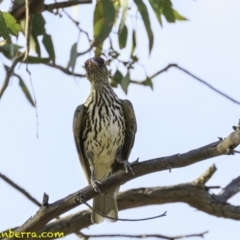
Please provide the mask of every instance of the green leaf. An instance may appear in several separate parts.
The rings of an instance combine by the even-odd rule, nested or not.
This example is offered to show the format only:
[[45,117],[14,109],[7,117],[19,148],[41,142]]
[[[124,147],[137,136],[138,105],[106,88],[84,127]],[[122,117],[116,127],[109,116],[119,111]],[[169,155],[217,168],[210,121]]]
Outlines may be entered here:
[[21,32],[22,28],[19,24],[18,24],[16,20],[11,14],[2,12],[3,15],[6,22],[7,26],[10,30],[10,33],[13,35],[17,36],[20,30]]
[[173,8],[173,12],[176,20],[183,21],[188,21],[188,19],[181,15],[175,10]]
[[45,34],[46,33],[45,26],[46,22],[42,15],[43,14],[38,14],[34,15],[34,16],[32,20],[32,29],[31,34],[35,36],[40,36]]
[[162,21],[161,17],[162,11],[162,3],[160,1],[156,0],[149,0],[149,2],[159,22],[162,27]]
[[153,46],[154,37],[153,34],[151,27],[151,25],[148,12],[147,8],[145,4],[142,0],[134,0],[135,4],[136,4],[141,15],[145,26],[145,28],[147,32],[149,40],[149,52],[150,54]]
[[133,28],[132,37],[132,43],[131,56],[132,56],[135,50],[136,46],[136,32]]
[[122,80],[123,80],[123,76],[121,72],[118,70],[117,70],[114,75],[113,78],[115,83],[116,81],[117,84],[121,84]]
[[41,56],[41,52],[40,45],[38,40],[38,36],[44,35],[46,32],[45,27],[45,23],[46,23],[42,15],[43,14],[35,14],[32,21],[32,28],[30,38],[30,47],[33,51],[37,53],[39,57]]
[[121,82],[121,86],[124,92],[127,94],[129,83],[130,85],[130,74],[131,73],[127,72],[126,76],[123,78]]
[[45,47],[45,48],[49,55],[50,59],[52,59],[53,63],[55,63],[55,55],[54,46],[52,40],[51,35],[45,33],[42,41]]
[[30,35],[29,41],[30,49],[34,51],[36,53],[37,53],[38,56],[41,57],[41,51],[39,42],[37,36],[33,35]]
[[124,27],[122,31],[118,34],[119,45],[120,49],[121,49],[125,48],[127,40],[128,32],[128,30],[125,24]]
[[120,4],[122,8],[122,16],[121,21],[119,27],[119,33],[120,35],[125,26],[125,23],[128,11],[128,5],[129,3],[128,2],[130,1],[126,0],[119,0],[120,2]]
[[123,79],[123,75],[122,74],[118,69],[112,77],[111,75],[110,84],[111,86],[116,88],[118,85],[119,84],[121,84],[121,80]]
[[0,11],[0,36],[2,36],[2,37],[10,42],[11,42],[10,35],[10,34],[16,36],[18,35],[19,31],[23,30],[22,29],[21,26],[17,23],[15,18],[9,13]]
[[165,16],[166,20],[171,23],[175,22],[175,17],[173,9],[171,5],[172,4],[165,4],[163,7],[162,11],[164,16]]
[[78,43],[77,42],[73,44],[71,50],[70,55],[70,59],[68,65],[68,67],[71,67],[73,73],[75,67],[77,56],[77,45]]
[[145,86],[149,86],[153,91],[153,84],[151,78],[147,77],[146,80],[143,81],[143,83]]
[[157,0],[149,0],[149,2],[160,24],[162,27],[162,21],[161,16],[164,15],[167,21],[171,23],[175,22],[177,20],[187,20],[186,18],[181,15],[175,10],[172,8],[172,4],[170,0],[165,0],[161,1]]
[[2,37],[8,41],[9,42],[11,42],[10,35],[9,36],[10,32],[8,28],[3,15],[1,11],[0,12],[0,37]]
[[98,2],[97,0],[96,6],[94,12],[94,44],[97,45],[102,44],[104,41],[109,35],[112,29],[112,28],[114,21],[115,16],[115,12],[113,4],[114,3],[110,0],[99,0]]
[[35,104],[28,89],[23,80],[19,75],[15,74],[14,75],[19,78],[19,85],[21,88],[25,96],[29,102],[34,108],[35,106]]
[[15,56],[16,56],[19,51],[20,48],[22,48],[21,46],[14,44],[5,44],[2,46],[0,46],[0,52],[2,52],[5,57],[9,59],[11,59]]

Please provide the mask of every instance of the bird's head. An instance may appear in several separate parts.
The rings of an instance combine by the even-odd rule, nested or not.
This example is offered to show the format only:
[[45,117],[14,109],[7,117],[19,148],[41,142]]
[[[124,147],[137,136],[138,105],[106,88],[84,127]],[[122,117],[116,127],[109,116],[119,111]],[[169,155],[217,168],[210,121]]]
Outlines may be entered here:
[[85,67],[88,80],[92,83],[103,82],[108,82],[108,75],[109,75],[107,67],[106,67],[104,59],[103,59],[99,57],[89,58],[85,63],[84,66]]

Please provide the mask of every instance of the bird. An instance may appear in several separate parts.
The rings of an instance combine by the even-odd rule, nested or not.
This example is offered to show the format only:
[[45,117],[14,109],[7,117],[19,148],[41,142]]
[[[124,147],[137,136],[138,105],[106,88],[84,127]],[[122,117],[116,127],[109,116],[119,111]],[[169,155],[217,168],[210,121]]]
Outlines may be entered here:
[[90,93],[84,104],[78,106],[75,111],[73,121],[73,133],[76,147],[81,165],[88,181],[92,186],[95,191],[101,193],[93,199],[93,210],[91,214],[91,219],[92,223],[99,223],[107,219],[108,221],[113,222],[117,221],[118,217],[117,196],[119,187],[103,194],[100,189],[100,182],[119,170],[124,169],[128,173],[134,174],[132,166],[128,161],[131,150],[134,144],[135,136],[137,129],[137,124],[133,106],[129,100],[120,100],[112,88],[109,81],[109,73],[103,58],[99,57],[94,57],[87,60],[84,65],[86,71],[86,75],[91,85]]

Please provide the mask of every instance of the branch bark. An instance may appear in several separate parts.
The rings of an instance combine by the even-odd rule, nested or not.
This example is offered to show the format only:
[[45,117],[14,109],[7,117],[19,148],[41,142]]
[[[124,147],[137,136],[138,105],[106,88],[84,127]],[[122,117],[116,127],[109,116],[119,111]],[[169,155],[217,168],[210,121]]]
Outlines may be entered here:
[[[30,16],[46,11],[50,11],[57,10],[61,8],[65,8],[81,4],[88,4],[92,3],[92,0],[78,0],[72,1],[56,2],[52,4],[44,4],[44,0],[29,0],[29,15],[32,15]],[[9,12],[14,16],[17,21],[19,21],[24,18],[25,18],[25,11],[26,11],[25,7],[25,3],[22,4],[16,7],[13,7],[13,10]]]
[[[136,175],[126,174],[123,170],[118,172],[101,182],[101,191],[106,192],[131,180],[138,177],[155,172],[166,170],[170,168],[178,168],[183,167],[211,158],[226,154],[231,146],[236,147],[236,144],[240,144],[240,129],[230,134],[225,140],[212,143],[198,149],[193,150],[183,154],[176,154],[171,156],[153,159],[134,164],[133,167]],[[223,204],[209,194],[201,184],[185,184],[184,189],[181,188],[182,185],[164,188],[155,188],[150,199],[148,196],[148,204],[160,204],[165,202],[163,201],[172,202],[176,201],[173,195],[174,190],[178,192],[179,196],[178,200],[184,201],[189,204],[194,204],[196,208],[198,208],[211,214],[224,217],[228,216],[234,219],[240,219],[240,208],[225,203]],[[42,206],[36,214],[28,220],[20,227],[15,231],[37,231],[44,227],[49,221],[81,204],[81,196],[84,196],[85,201],[88,201],[97,195],[97,194],[90,185],[83,189],[74,193],[47,206]],[[122,202],[120,196],[119,205],[120,209],[136,206],[137,207],[147,205],[147,199],[141,198],[146,194],[145,189],[136,190],[131,190],[132,197],[128,205],[127,205]],[[84,225],[87,226],[87,219],[91,220],[85,211],[81,216],[85,217]],[[205,205],[199,204],[199,199],[205,199]],[[221,145],[221,151],[217,150],[219,145]],[[159,192],[161,189],[161,197],[159,197]],[[222,150],[225,145],[225,152]],[[165,198],[168,194],[169,199]],[[141,201],[137,201],[140,197]],[[231,143],[234,138],[234,141]]]
[[[230,184],[225,187],[225,196],[229,196],[223,201],[217,197],[221,195],[215,195],[208,192],[208,188],[204,185],[213,175],[216,170],[215,164],[205,171],[205,173],[192,182],[164,187],[156,187],[132,189],[118,194],[118,204],[119,210],[123,210],[157,204],[174,203],[181,202],[186,203],[199,210],[214,216],[222,217],[236,220],[240,220],[240,206],[234,206],[225,202],[233,195],[227,194],[228,190],[231,194],[233,188],[235,193],[240,191],[239,186],[239,181],[233,180]],[[64,232],[65,236],[79,231],[91,225],[91,210],[86,210],[73,214],[72,214],[48,224],[39,231],[38,234],[45,232]],[[203,178],[207,181],[202,181]],[[240,177],[236,178],[240,180]]]

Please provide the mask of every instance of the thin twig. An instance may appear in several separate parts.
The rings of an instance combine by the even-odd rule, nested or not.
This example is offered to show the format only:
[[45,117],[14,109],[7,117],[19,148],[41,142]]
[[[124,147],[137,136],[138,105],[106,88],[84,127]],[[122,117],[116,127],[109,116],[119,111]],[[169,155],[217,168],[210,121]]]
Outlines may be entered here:
[[[236,100],[219,90],[214,87],[205,81],[203,80],[191,73],[187,70],[181,67],[176,64],[169,64],[169,65],[157,72],[148,78],[150,78],[150,79],[154,78],[162,73],[167,71],[168,69],[173,67],[177,68],[190,76],[197,80],[211,89],[224,97],[237,104],[240,104],[240,102]],[[135,84],[144,85],[145,85],[144,82],[146,80],[141,81],[131,80],[130,82]]]
[[95,45],[91,45],[88,49],[82,52],[79,52],[77,55],[78,57],[87,53],[91,51],[94,46]]
[[237,104],[240,104],[240,102],[232,98],[226,94],[219,90],[214,87],[205,81],[196,76],[185,69],[176,65],[175,67],[189,75],[197,80],[211,89],[221,95],[233,102]]
[[18,63],[22,60],[25,54],[24,52],[15,57],[15,59],[13,61],[11,66],[7,71],[2,87],[0,90],[0,100],[9,83],[10,79],[10,78],[12,75],[17,64]]
[[37,205],[37,206],[41,207],[42,204],[32,196],[24,189],[15,183],[6,176],[0,173],[0,178],[1,178],[10,185],[14,188],[20,192],[31,201]]
[[135,238],[142,238],[140,239],[147,238],[155,238],[171,240],[181,239],[186,238],[195,237],[199,237],[204,238],[204,235],[208,233],[208,231],[205,231],[205,232],[197,234],[193,234],[177,236],[172,236],[172,237],[164,235],[156,234],[142,234],[138,235],[122,234],[107,234],[91,235],[87,235],[82,233],[82,232],[77,234],[81,237],[84,237],[84,239],[95,238],[112,237],[118,237]]
[[81,74],[72,72],[70,71],[66,68],[62,67],[62,66],[51,63],[42,63],[50,67],[52,67],[60,70],[66,74],[77,77],[81,77],[80,78],[87,76],[85,74]]
[[77,27],[80,33],[81,33],[81,32],[85,34],[89,42],[91,42],[91,40],[87,31],[83,30],[79,25],[79,22],[75,20],[69,15],[65,9],[62,9],[62,10],[65,14]]
[[25,31],[26,43],[26,47],[24,56],[23,61],[25,61],[27,59],[29,51],[29,44],[30,40],[29,42],[30,36],[30,22],[31,20],[29,12],[29,0],[25,0],[25,21],[26,19]]
[[165,217],[167,212],[166,211],[162,214],[155,216],[146,218],[136,219],[130,219],[116,218],[110,217],[103,214],[97,211],[89,205],[86,201],[82,201],[82,200],[81,198],[81,203],[85,204],[88,207],[93,211],[102,216],[105,218],[112,219],[110,220],[123,221],[132,221],[130,222],[143,221],[150,220],[162,217]]

